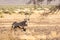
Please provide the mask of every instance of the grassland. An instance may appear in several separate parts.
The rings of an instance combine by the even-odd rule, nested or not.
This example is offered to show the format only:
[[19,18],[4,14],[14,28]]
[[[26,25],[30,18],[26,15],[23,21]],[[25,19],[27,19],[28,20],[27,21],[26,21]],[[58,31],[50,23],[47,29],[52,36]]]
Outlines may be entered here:
[[[16,21],[18,22],[20,22],[26,18],[26,15],[23,14],[19,14],[19,13],[14,13],[13,10],[22,8],[23,10],[24,8],[33,8],[33,6],[14,6],[12,5],[12,6],[9,6],[8,5],[6,6],[6,5],[3,5],[3,6],[2,5],[0,6],[0,11],[2,8],[3,10],[9,9],[9,10],[12,10],[10,11],[11,12],[11,14],[8,13],[0,12],[1,18],[0,18],[0,40],[60,40],[60,10],[58,12],[57,11],[54,11],[54,12],[48,13],[48,15],[44,13],[43,13],[44,15],[38,13],[33,13],[32,11],[31,15],[28,15],[29,16],[29,18],[30,19],[28,23],[28,26],[26,27],[27,28],[27,31],[25,32],[22,29],[17,28],[16,31],[15,30],[11,30],[11,27],[12,27],[12,23]],[[45,6],[43,7],[43,6],[41,6],[39,8],[41,8],[41,10],[44,10],[44,8],[48,7],[47,8],[51,8],[52,6]],[[34,11],[38,9],[33,10]],[[46,17],[45,15],[47,15]],[[41,7],[42,7],[42,8]]]

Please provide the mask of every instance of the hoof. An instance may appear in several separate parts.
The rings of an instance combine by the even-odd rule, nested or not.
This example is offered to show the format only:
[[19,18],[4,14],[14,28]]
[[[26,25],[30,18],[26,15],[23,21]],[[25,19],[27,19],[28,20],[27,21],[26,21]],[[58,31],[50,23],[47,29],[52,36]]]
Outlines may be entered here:
[[23,31],[26,31],[26,29],[23,29]]

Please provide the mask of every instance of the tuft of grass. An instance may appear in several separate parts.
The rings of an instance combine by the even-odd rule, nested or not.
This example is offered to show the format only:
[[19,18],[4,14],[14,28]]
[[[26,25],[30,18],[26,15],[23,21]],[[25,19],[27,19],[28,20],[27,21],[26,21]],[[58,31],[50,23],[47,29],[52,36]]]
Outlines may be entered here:
[[0,18],[3,18],[3,13],[0,13]]

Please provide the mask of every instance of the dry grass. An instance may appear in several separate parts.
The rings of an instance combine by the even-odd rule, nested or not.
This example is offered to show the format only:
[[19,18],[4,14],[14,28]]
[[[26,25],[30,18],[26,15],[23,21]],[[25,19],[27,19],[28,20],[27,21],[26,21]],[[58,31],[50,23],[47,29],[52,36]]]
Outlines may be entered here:
[[17,14],[13,14],[11,15],[7,14],[3,14],[4,17],[2,18],[0,18],[0,40],[60,40],[60,14],[58,13],[60,13],[59,11],[56,15],[56,13],[52,15],[46,16],[41,16],[41,15],[37,13],[36,15],[36,13],[32,14],[29,18],[30,18],[27,28],[27,31],[25,32],[18,28],[16,30],[18,31],[11,30],[11,24],[15,21],[19,22],[23,20],[23,19],[27,17],[25,15]]

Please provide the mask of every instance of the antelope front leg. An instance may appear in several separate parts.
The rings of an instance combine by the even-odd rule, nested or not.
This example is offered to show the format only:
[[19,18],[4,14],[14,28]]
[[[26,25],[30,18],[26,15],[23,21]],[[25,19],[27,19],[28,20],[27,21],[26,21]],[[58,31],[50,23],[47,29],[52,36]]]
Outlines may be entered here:
[[26,28],[22,27],[23,31],[26,31]]

